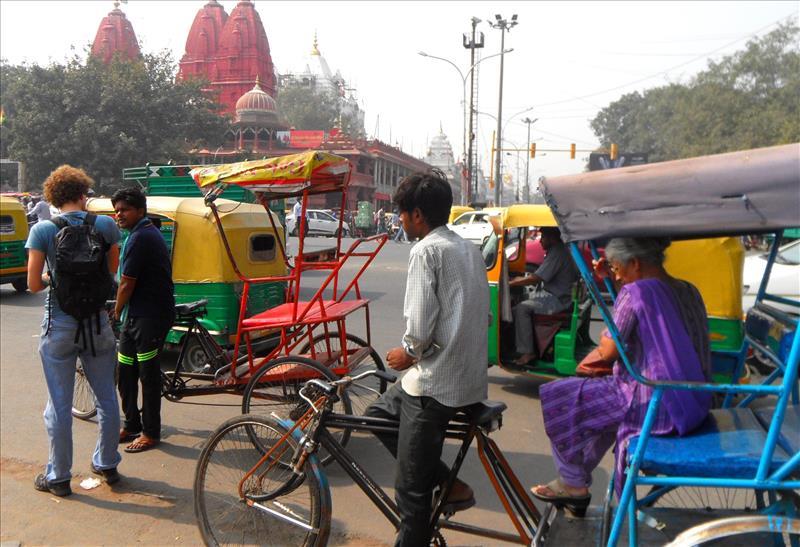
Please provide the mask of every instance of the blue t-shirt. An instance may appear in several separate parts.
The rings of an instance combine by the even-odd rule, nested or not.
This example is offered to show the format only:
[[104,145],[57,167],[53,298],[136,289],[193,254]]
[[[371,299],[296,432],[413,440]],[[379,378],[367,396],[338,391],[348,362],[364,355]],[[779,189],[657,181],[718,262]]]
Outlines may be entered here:
[[170,254],[160,230],[149,220],[145,218],[136,225],[125,242],[121,259],[121,272],[124,276],[136,279],[136,284],[127,307],[127,317],[160,317],[174,314],[174,290],[172,275]]
[[[31,229],[25,248],[37,250],[46,254],[48,269],[55,269],[55,237],[60,229],[51,221],[42,221],[35,224]],[[114,220],[108,216],[98,215],[95,223],[95,227],[109,245],[117,244],[120,239],[120,232]],[[53,317],[63,317],[68,316],[60,308],[52,290],[48,291],[45,309],[50,311]],[[82,224],[86,215],[86,211],[75,211],[61,214],[71,225]],[[56,272],[51,270],[52,279],[56,280]]]

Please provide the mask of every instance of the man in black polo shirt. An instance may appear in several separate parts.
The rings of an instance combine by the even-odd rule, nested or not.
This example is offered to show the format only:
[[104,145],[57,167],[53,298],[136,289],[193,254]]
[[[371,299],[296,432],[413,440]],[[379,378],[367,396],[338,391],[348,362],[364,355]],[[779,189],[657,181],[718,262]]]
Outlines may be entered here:
[[[128,230],[129,234],[121,253],[118,288],[115,315],[122,323],[118,354],[119,370],[119,388],[124,416],[124,425],[120,432],[120,443],[133,441],[125,448],[125,452],[141,452],[154,447],[159,443],[161,426],[160,414],[161,388],[159,353],[174,319],[174,298],[170,255],[161,233],[146,216],[146,196],[137,188],[124,188],[113,194],[112,201],[120,228]],[[138,384],[142,383],[142,409],[138,408]]]

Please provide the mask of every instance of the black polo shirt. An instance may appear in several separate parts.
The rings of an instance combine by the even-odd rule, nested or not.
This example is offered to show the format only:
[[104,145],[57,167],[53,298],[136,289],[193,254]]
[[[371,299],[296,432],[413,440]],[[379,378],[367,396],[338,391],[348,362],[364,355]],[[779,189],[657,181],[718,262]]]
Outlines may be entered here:
[[122,261],[122,276],[136,279],[136,284],[128,305],[128,317],[156,317],[174,314],[174,287],[172,279],[171,261],[168,249],[160,231],[147,219],[143,219],[134,227],[124,245]]

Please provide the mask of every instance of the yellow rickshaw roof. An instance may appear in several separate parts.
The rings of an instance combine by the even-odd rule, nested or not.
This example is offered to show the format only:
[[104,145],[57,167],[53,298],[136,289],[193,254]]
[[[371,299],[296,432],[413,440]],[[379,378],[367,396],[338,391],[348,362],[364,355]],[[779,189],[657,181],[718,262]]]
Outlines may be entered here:
[[266,159],[196,168],[189,173],[200,188],[206,188],[218,184],[236,185],[271,196],[291,197],[299,195],[305,191],[313,194],[341,190],[349,182],[350,164],[346,158],[332,154],[314,151],[305,152]]
[[24,207],[18,199],[8,196],[0,195],[0,205],[5,209],[15,209],[24,210]]
[[[206,206],[203,198],[195,197],[153,196],[147,196],[147,207],[148,213],[154,213],[176,221],[178,215],[187,215],[203,217],[211,215],[210,209]],[[221,217],[234,213],[253,213],[262,214],[266,212],[263,206],[256,204],[244,203],[219,198],[215,203]],[[113,213],[114,209],[109,198],[91,198],[86,207],[91,211],[96,212]]]
[[[503,209],[503,228],[509,228],[528,227],[532,226],[541,227],[548,227],[557,226],[554,216],[547,205],[541,204],[516,204]],[[486,211],[494,211],[500,208],[487,208]]]

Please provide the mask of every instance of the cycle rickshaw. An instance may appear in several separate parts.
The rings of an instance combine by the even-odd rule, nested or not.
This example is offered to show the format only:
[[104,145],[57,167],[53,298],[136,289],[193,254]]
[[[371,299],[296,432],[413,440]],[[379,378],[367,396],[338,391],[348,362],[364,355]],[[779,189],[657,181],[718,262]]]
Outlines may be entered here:
[[[384,364],[370,343],[369,300],[360,293],[359,280],[386,242],[386,234],[355,240],[346,250],[342,246],[341,228],[334,248],[304,253],[305,232],[299,232],[299,252],[290,260],[282,237],[254,238],[247,249],[238,248],[242,243],[241,228],[253,229],[247,216],[232,214],[236,209],[254,207],[220,199],[227,187],[238,186],[253,191],[259,204],[266,210],[264,233],[283,234],[275,215],[270,212],[270,201],[294,196],[302,200],[303,216],[312,199],[319,194],[336,193],[342,195],[340,219],[344,217],[351,166],[345,158],[325,153],[309,152],[268,159],[197,168],[190,173],[205,195],[205,216],[212,221],[218,239],[192,242],[195,248],[210,247],[227,262],[235,277],[238,301],[234,335],[230,336],[231,349],[225,350],[203,324],[202,318],[208,313],[208,299],[176,304],[176,324],[185,332],[175,369],[162,374],[162,395],[173,401],[200,395],[226,393],[241,394],[243,412],[282,412],[298,400],[297,391],[306,380],[317,378],[337,379],[340,375],[356,374],[365,370],[384,370]],[[356,385],[349,395],[339,402],[338,410],[358,414],[386,388],[386,380],[371,377]],[[204,371],[183,366],[191,344],[199,342],[213,366]],[[263,254],[281,263],[259,278],[246,274]],[[364,339],[347,330],[347,320],[358,311],[364,316]],[[276,304],[263,287],[284,287],[280,305]],[[324,275],[317,286],[304,282],[312,271]],[[196,259],[209,256],[198,250]],[[341,439],[346,442],[349,434],[345,433]]]
[[[629,442],[626,477],[617,508],[613,509],[613,480],[602,510],[597,509],[592,517],[570,523],[550,505],[543,513],[539,537],[542,543],[558,545],[589,537],[616,546],[627,520],[629,546],[641,543],[693,545],[726,538],[736,544],[800,544],[800,398],[798,394],[798,362],[800,358],[800,338],[797,334],[799,302],[765,292],[783,230],[800,225],[800,143],[543,180],[542,188],[589,291],[619,349],[623,363],[634,380],[654,388],[640,434]],[[656,381],[643,377],[631,362],[587,262],[582,257],[578,242],[630,236],[665,236],[682,240],[753,233],[774,234],[774,242],[756,302],[745,318],[745,344],[765,354],[776,368],[760,382],[753,378],[749,384]],[[700,390],[725,395],[722,408],[714,409],[699,428],[683,437],[649,435],[663,395],[670,390]],[[789,306],[794,312],[781,311],[774,304]]]

